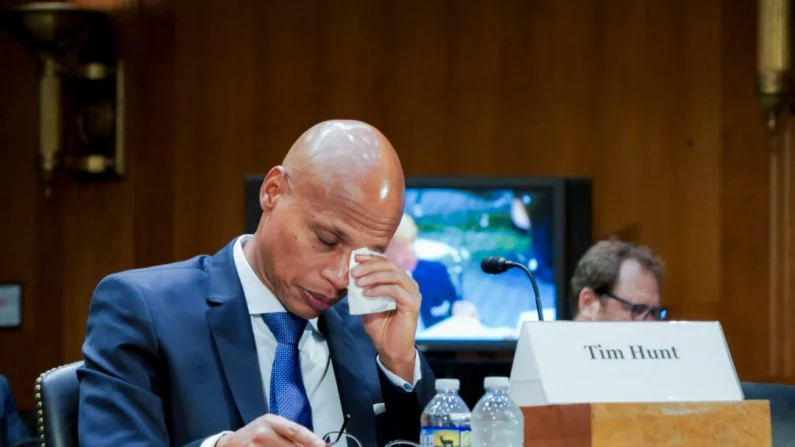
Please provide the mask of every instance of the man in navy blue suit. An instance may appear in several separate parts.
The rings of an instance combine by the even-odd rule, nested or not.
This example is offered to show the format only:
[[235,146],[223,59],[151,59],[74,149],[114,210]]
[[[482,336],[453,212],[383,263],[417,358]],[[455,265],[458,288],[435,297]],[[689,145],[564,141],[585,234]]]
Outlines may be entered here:
[[418,259],[414,246],[418,232],[418,228],[412,217],[408,214],[404,214],[398,227],[384,254],[396,263],[410,275],[418,285],[422,298],[420,317],[424,327],[428,328],[454,315],[467,315],[477,318],[477,312],[473,304],[467,301],[462,301],[458,295],[451,280],[446,266],[442,262]]
[[[346,414],[351,416],[346,432],[366,446],[383,445],[394,439],[418,440],[421,410],[434,395],[434,376],[414,344],[421,298],[416,282],[392,261],[382,257],[357,255],[359,265],[349,270],[350,252],[363,246],[383,253],[397,227],[403,210],[404,183],[400,161],[387,139],[373,127],[357,121],[328,121],[315,126],[300,137],[280,165],[269,171],[260,189],[261,220],[255,234],[238,237],[213,256],[201,256],[173,264],[119,273],[103,279],[95,290],[90,308],[83,352],[86,364],[77,372],[80,381],[79,438],[83,447],[110,446],[322,446],[322,435],[341,429]],[[360,316],[350,315],[345,295],[350,279],[363,288],[366,297],[390,296],[397,302],[395,310]]]

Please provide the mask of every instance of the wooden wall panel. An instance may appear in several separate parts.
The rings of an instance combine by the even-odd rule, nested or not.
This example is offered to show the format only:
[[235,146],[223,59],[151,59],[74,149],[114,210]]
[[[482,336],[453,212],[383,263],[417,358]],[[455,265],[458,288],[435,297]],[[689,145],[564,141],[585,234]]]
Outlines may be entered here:
[[142,0],[92,4],[112,14],[120,30],[120,44],[126,64],[128,109],[126,147],[133,148],[128,157],[129,176],[123,181],[77,183],[62,172],[55,185],[53,199],[43,199],[38,182],[35,160],[37,140],[37,87],[35,59],[7,35],[0,33],[0,56],[14,69],[0,70],[4,99],[0,103],[0,189],[3,214],[11,217],[0,220],[0,242],[4,247],[0,268],[0,279],[24,281],[26,288],[25,328],[20,332],[0,331],[0,357],[14,361],[1,363],[0,374],[8,374],[21,407],[27,409],[33,406],[33,382],[39,373],[61,364],[79,359],[89,301],[97,282],[110,273],[138,266],[172,261],[173,198],[169,193],[173,188],[173,150],[170,106],[173,102],[173,79],[169,77],[169,64],[173,64],[173,14],[159,2]]
[[[717,311],[735,360],[743,366],[739,373],[756,378],[770,377],[770,337],[767,328],[769,322],[770,250],[770,150],[760,114],[750,110],[747,104],[754,99],[753,83],[755,78],[754,65],[741,62],[755,56],[755,41],[742,36],[757,28],[742,17],[754,13],[755,6],[751,4],[734,4],[732,9],[725,7],[722,14],[725,27],[736,32],[724,32],[722,40],[722,121],[723,151],[721,159],[721,214],[720,219],[721,247],[721,305]],[[745,123],[755,119],[761,124],[754,127]]]
[[149,266],[174,261],[173,253],[174,225],[174,176],[175,104],[174,61],[175,52],[174,37],[174,13],[172,3],[158,0],[140,0],[122,11],[120,20],[125,28],[123,47],[128,79],[129,91],[127,95],[127,140],[131,170],[130,176],[134,183],[132,195],[134,256],[135,267]]
[[38,370],[78,358],[92,287],[107,273],[215,252],[239,233],[243,225],[243,175],[268,171],[306,127],[329,118],[359,118],[380,127],[397,147],[407,174],[584,175],[594,178],[594,236],[617,235],[653,246],[669,264],[663,298],[676,319],[721,319],[741,379],[792,381],[792,365],[792,321],[775,313],[792,307],[770,284],[793,284],[790,269],[771,270],[770,158],[754,91],[755,4],[738,0],[503,0],[488,4],[475,0],[336,1],[74,0],[110,11],[119,25],[127,71],[129,175],[123,182],[78,184],[62,177],[51,202],[39,200],[32,164],[35,142],[35,73],[32,59],[5,35],[0,35],[0,57],[15,68],[0,71],[4,100],[0,105],[0,205],[14,218],[0,222],[0,238],[11,255],[0,261],[0,277],[31,283],[26,316],[36,323],[18,333],[0,332],[0,350],[25,353],[46,340],[59,340],[56,347],[44,347],[9,373],[23,396]]
[[791,237],[791,226],[794,218],[792,173],[792,126],[784,119],[781,133],[769,137],[761,125],[747,125],[753,121],[762,122],[762,117],[746,106],[754,97],[752,83],[756,76],[753,65],[741,62],[756,56],[755,41],[744,36],[755,31],[755,25],[745,18],[755,13],[755,4],[741,2],[724,8],[723,19],[725,29],[734,31],[723,33],[722,129],[723,149],[721,163],[721,291],[719,308],[709,316],[718,315],[742,377],[754,380],[795,383],[795,327],[793,323],[792,290],[794,279],[791,261],[794,247]]
[[127,151],[127,177],[121,181],[79,183],[67,182],[63,200],[67,209],[60,224],[64,239],[63,277],[64,281],[64,302],[67,313],[64,330],[64,363],[80,359],[89,302],[96,284],[106,275],[122,270],[172,261],[173,225],[173,111],[173,11],[170,4],[151,0],[112,2],[73,1],[84,6],[102,9],[113,17],[119,32],[119,46],[126,77],[126,132],[124,138]]
[[795,218],[792,211],[795,200],[792,175],[795,164],[793,156],[793,126],[788,122],[783,122],[782,131],[772,136],[770,150],[770,198],[769,202],[770,222],[769,292],[767,298],[767,329],[764,333],[768,339],[768,354],[766,365],[766,375],[787,380],[795,380],[795,304],[792,280],[795,255],[795,245],[791,235]]
[[[61,285],[62,243],[60,228],[52,223],[60,220],[62,203],[44,199],[38,181],[36,168],[37,96],[36,68],[32,56],[8,36],[0,31],[0,87],[2,94],[0,101],[0,282],[23,282],[23,328],[0,329],[0,373],[7,376],[20,400],[20,404],[30,409],[33,399],[33,379],[40,372],[59,362],[62,357],[62,330],[64,322],[63,290]],[[19,2],[0,0],[0,8]]]

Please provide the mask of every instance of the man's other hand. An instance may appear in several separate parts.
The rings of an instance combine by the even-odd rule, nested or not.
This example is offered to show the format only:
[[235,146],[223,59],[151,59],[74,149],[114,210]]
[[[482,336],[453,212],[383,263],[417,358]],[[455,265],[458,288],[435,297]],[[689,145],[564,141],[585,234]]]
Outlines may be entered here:
[[224,436],[218,440],[215,447],[242,447],[246,446],[275,447],[293,447],[297,446],[310,447],[326,447],[326,443],[316,435],[305,427],[280,416],[271,414],[265,414],[244,427],[232,434]]

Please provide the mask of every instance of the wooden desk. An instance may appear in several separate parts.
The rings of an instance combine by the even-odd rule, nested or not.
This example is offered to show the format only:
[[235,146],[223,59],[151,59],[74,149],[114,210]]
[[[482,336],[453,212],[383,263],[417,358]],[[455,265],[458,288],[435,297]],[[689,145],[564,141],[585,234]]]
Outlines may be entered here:
[[737,402],[683,403],[592,404],[556,405],[522,408],[525,421],[525,447],[664,447],[668,446],[725,447],[763,447],[772,445],[769,401],[743,401]]

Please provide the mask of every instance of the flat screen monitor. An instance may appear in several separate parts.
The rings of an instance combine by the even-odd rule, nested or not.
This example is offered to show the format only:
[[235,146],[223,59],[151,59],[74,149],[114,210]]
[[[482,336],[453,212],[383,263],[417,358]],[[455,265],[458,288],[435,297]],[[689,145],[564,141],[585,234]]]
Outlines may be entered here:
[[[421,349],[443,351],[513,349],[523,322],[538,320],[533,289],[525,273],[517,267],[498,275],[483,273],[480,262],[488,256],[500,256],[525,266],[533,273],[538,285],[544,321],[570,318],[567,299],[569,292],[568,281],[574,265],[590,243],[590,180],[559,178],[469,177],[410,177],[406,178],[404,218],[386,254],[407,270],[420,287],[423,298],[416,340]],[[258,193],[262,177],[247,177],[247,230],[253,231],[259,218]]]
[[411,177],[407,179],[404,223],[416,230],[413,246],[417,261],[411,275],[418,282],[423,298],[417,341],[420,346],[457,343],[482,345],[516,341],[521,325],[525,320],[538,320],[534,295],[529,279],[521,269],[515,268],[498,275],[488,274],[481,270],[481,261],[490,256],[500,256],[525,266],[533,273],[538,285],[544,320],[557,320],[564,311],[560,306],[565,300],[563,256],[564,234],[562,225],[564,208],[561,181],[538,179],[509,179],[425,178]]

